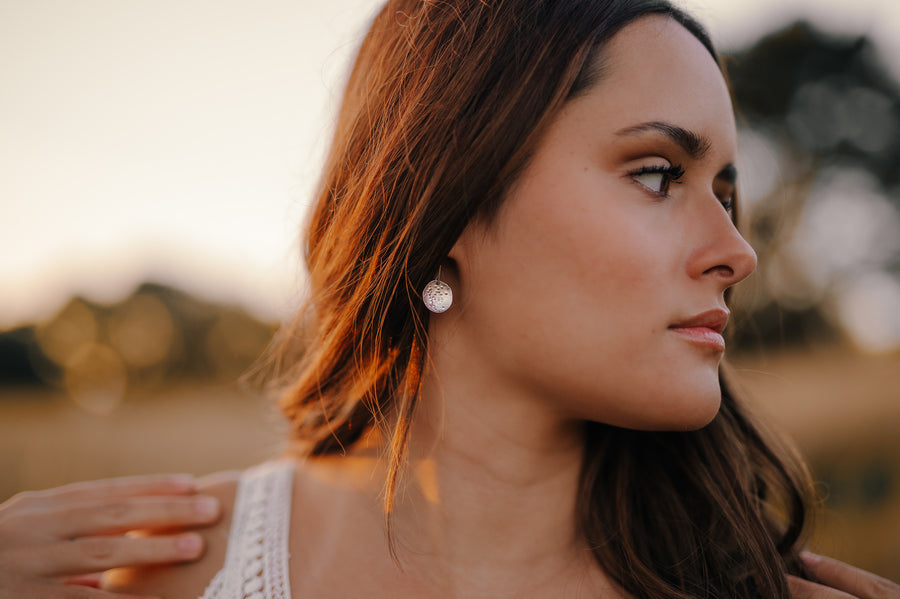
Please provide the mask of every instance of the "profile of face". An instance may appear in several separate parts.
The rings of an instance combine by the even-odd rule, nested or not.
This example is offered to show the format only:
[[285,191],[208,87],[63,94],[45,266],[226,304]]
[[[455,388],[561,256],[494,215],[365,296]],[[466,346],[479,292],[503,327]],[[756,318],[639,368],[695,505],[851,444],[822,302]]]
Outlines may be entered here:
[[714,417],[721,403],[718,370],[725,346],[720,334],[727,321],[724,291],[754,271],[757,256],[734,227],[729,208],[735,185],[736,129],[727,86],[713,58],[694,36],[669,17],[654,15],[640,18],[617,33],[602,52],[604,63],[598,82],[565,105],[547,129],[529,163],[490,225],[471,223],[448,254],[454,262],[456,306],[442,317],[466,350],[466,359],[497,384],[550,406],[567,418],[586,419],[642,430],[676,430],[700,428]]

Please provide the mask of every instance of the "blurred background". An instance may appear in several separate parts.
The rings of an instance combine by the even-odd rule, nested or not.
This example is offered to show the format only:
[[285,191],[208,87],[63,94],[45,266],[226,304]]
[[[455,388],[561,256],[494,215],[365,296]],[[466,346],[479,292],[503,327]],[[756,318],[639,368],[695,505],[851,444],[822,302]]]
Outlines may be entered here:
[[[161,0],[0,0],[0,472],[0,502],[19,491],[89,478],[155,471],[207,472],[248,466],[282,449],[286,427],[263,397],[235,382],[296,305],[303,288],[297,238],[323,155],[347,63],[375,6],[370,0],[291,1]],[[900,4],[891,0],[698,0],[681,3],[707,24],[726,57],[740,120],[742,226],[759,254],[760,268],[736,293],[735,332],[728,354],[745,390],[766,420],[788,433],[811,462],[823,499],[812,547],[898,580],[900,576]]]

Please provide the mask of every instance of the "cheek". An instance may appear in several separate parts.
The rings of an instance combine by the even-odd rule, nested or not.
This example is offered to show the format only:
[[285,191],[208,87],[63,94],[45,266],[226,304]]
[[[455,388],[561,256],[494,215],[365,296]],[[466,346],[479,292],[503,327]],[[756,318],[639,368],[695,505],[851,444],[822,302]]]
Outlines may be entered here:
[[663,210],[622,197],[624,184],[614,179],[610,182],[583,173],[551,186],[551,192],[538,188],[526,189],[510,221],[511,247],[520,247],[523,253],[519,257],[533,275],[533,284],[558,302],[561,313],[596,321],[627,319],[633,326],[673,282],[673,248],[668,239],[672,228],[662,219]]
[[684,285],[678,248],[683,246],[678,224],[664,205],[635,196],[634,191],[614,177],[600,178],[583,168],[523,184],[503,208],[494,229],[472,255],[469,284],[477,293],[467,307],[471,347],[509,382],[574,416],[634,428],[696,428],[714,416],[718,401],[715,367],[700,370],[666,333]]
[[525,376],[530,388],[542,389],[557,401],[567,402],[566,409],[575,416],[627,427],[646,429],[687,429],[703,426],[715,415],[719,401],[715,364],[698,365],[668,334],[667,328],[679,301],[677,295],[682,286],[679,276],[679,230],[658,206],[633,204],[612,193],[587,196],[579,186],[558,186],[560,192],[568,192],[565,210],[545,194],[523,203],[516,229],[531,242],[518,257],[530,265],[528,272],[533,293],[528,308],[519,315],[525,324],[513,355],[519,357],[513,367]]
[[479,282],[479,289],[490,289],[490,296],[498,301],[495,314],[509,328],[521,331],[522,341],[533,345],[550,360],[571,360],[573,355],[592,361],[595,368],[600,353],[605,360],[641,352],[643,340],[660,328],[665,318],[659,304],[666,288],[671,288],[672,254],[654,220],[643,207],[632,206],[614,195],[616,191],[569,176],[564,183],[525,187],[509,206],[493,244],[485,252],[497,257],[486,272],[488,280]]

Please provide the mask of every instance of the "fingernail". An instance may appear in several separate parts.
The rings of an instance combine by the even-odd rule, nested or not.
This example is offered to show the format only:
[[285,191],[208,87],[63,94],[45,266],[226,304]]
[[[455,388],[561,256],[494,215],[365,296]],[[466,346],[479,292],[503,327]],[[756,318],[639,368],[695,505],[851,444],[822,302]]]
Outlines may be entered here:
[[203,496],[205,497],[200,497],[195,500],[194,505],[195,510],[198,515],[204,518],[211,518],[216,516],[219,512],[219,502],[215,497]]
[[800,556],[803,561],[808,565],[812,566],[816,564],[820,561],[821,557],[808,551],[805,550],[800,552]]
[[201,536],[195,533],[188,533],[178,537],[176,541],[176,547],[180,554],[190,557],[196,556],[202,548],[203,542]]
[[177,489],[183,489],[187,491],[193,490],[195,485],[195,477],[189,474],[178,474],[176,475],[172,475],[169,479],[169,483]]

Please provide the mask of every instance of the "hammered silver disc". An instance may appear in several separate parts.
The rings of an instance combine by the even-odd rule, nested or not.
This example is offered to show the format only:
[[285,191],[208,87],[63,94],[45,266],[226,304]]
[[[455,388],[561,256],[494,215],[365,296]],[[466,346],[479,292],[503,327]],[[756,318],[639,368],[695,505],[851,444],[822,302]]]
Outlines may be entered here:
[[449,285],[442,281],[438,280],[433,280],[426,285],[423,291],[422,296],[425,305],[432,313],[441,313],[449,309],[452,304],[452,291]]

